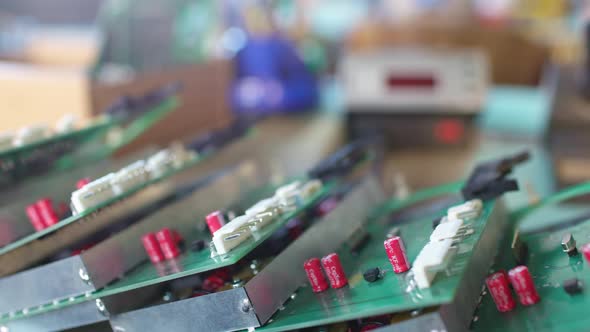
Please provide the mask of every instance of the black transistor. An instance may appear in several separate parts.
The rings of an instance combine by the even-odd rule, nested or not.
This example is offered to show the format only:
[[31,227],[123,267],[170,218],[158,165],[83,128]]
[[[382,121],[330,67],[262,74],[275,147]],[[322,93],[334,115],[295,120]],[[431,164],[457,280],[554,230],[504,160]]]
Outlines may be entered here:
[[570,295],[574,295],[578,294],[582,292],[583,288],[582,282],[578,279],[576,278],[572,278],[574,279],[569,279],[564,281],[563,283],[563,287],[566,293]]
[[371,283],[376,281],[382,278],[384,274],[382,269],[378,267],[373,267],[375,268],[370,268],[366,270],[363,274],[364,279],[368,282]]
[[494,199],[506,192],[518,190],[518,183],[513,179],[507,179],[506,176],[511,173],[514,166],[529,159],[530,155],[526,151],[515,155],[497,160],[494,160],[478,164],[468,179],[462,190],[463,197],[467,200],[478,198],[484,200]]

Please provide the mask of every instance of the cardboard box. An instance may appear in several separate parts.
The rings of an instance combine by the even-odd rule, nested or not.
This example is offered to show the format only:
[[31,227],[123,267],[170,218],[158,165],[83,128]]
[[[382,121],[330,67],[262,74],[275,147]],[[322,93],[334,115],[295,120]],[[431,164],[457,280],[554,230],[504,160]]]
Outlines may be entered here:
[[176,139],[194,136],[214,128],[225,126],[231,122],[232,116],[226,94],[233,76],[232,63],[226,60],[213,60],[200,64],[188,65],[137,74],[125,82],[109,83],[91,81],[84,69],[11,62],[0,62],[0,100],[2,100],[2,121],[0,121],[0,131],[14,131],[23,126],[42,123],[52,126],[65,114],[72,113],[82,123],[102,112],[122,95],[142,95],[150,90],[171,82],[179,81],[183,83],[183,89],[180,95],[181,105],[179,109],[169,114],[152,128],[142,135],[123,150],[124,153],[136,150],[148,144],[165,144]]

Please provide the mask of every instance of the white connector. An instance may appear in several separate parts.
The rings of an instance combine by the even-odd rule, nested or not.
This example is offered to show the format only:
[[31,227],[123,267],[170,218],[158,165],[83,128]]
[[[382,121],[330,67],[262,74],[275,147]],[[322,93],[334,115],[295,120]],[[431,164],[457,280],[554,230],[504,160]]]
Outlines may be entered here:
[[115,176],[114,172],[109,174],[89,183],[82,188],[72,193],[71,200],[71,205],[75,213],[78,214],[88,209],[101,204],[111,199],[116,195],[111,184],[111,181]]
[[462,204],[449,208],[447,212],[447,216],[449,220],[459,219],[463,220],[467,220],[474,219],[480,216],[483,208],[483,202],[479,199],[473,199]]
[[245,214],[249,216],[254,216],[259,213],[264,212],[270,209],[278,207],[278,201],[275,197],[271,197],[271,198],[264,199],[258,202],[251,207],[245,211]]
[[430,241],[440,241],[446,239],[453,239],[458,233],[460,229],[463,225],[463,221],[459,219],[455,219],[439,224],[432,233],[430,237]]
[[158,152],[149,158],[148,158],[147,162],[146,169],[149,173],[151,178],[156,178],[161,176],[173,168],[174,166],[170,150],[165,149]]
[[55,127],[56,132],[61,133],[66,133],[74,130],[75,128],[76,120],[76,116],[72,114],[66,114],[58,120]]
[[49,132],[47,126],[43,125],[39,125],[35,126],[29,126],[19,129],[13,140],[13,145],[17,147],[32,143],[43,139],[49,136]]
[[230,251],[251,237],[252,233],[250,229],[250,223],[252,223],[252,218],[249,216],[243,215],[235,218],[228,223],[224,225],[214,233],[212,241],[218,254],[224,254]]
[[312,179],[304,184],[301,188],[300,192],[303,199],[307,199],[322,189],[323,184],[322,184],[321,180],[316,179]]
[[170,151],[170,155],[174,167],[179,168],[183,166],[186,162],[191,160],[195,158],[197,154],[191,150],[187,150],[183,144],[177,142],[172,144],[168,150]]
[[282,186],[277,189],[275,193],[275,197],[281,205],[286,206],[297,206],[301,201],[301,181],[296,181],[289,184]]
[[13,140],[14,136],[12,133],[8,132],[4,132],[0,133],[0,151],[8,149],[12,147],[13,145]]
[[438,272],[447,268],[456,251],[456,247],[452,247],[453,240],[449,239],[445,239],[440,241],[430,242],[424,246],[413,263],[412,269],[417,286],[421,289],[428,288],[430,287]]
[[130,190],[134,189],[143,184],[148,180],[148,174],[146,170],[146,164],[144,160],[140,160],[136,162],[127,166],[115,173],[114,177],[111,180],[111,184],[116,195],[122,194]]

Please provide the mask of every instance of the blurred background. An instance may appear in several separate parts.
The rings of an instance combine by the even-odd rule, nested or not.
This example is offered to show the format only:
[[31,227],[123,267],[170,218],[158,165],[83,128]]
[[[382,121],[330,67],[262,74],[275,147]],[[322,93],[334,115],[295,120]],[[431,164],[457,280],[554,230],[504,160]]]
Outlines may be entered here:
[[288,132],[299,131],[321,144],[338,144],[357,137],[379,136],[390,148],[385,160],[391,167],[390,180],[415,189],[463,177],[475,161],[525,148],[533,150],[536,162],[524,169],[531,183],[527,190],[541,194],[590,178],[590,110],[588,102],[590,95],[590,24],[590,3],[582,0],[265,0],[55,0],[51,1],[5,0],[0,2],[0,98],[2,105],[0,131],[11,131],[35,123],[53,123],[65,114],[73,114],[82,122],[101,113],[121,95],[137,94],[169,82],[182,81],[181,108],[170,114],[124,149],[123,153],[151,144],[164,144],[228,125],[235,117],[257,117],[266,123],[262,130],[272,131],[278,139]]

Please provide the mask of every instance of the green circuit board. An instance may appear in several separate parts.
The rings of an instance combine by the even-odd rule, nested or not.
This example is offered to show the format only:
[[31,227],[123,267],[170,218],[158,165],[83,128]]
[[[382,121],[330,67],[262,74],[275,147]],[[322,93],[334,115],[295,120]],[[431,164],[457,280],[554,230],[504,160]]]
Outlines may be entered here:
[[[590,306],[590,294],[587,289],[590,285],[590,267],[584,259],[581,253],[573,257],[569,257],[561,248],[561,238],[564,233],[571,233],[577,241],[578,247],[590,241],[590,216],[587,220],[574,226],[559,230],[540,232],[522,236],[523,241],[527,244],[529,253],[527,265],[532,275],[541,299],[540,303],[527,307],[519,305],[511,312],[503,313],[498,312],[489,294],[485,295],[476,315],[477,319],[473,322],[473,330],[486,332],[497,331],[513,332],[528,331],[566,331],[571,332],[588,331],[590,324],[590,316],[587,311]],[[515,264],[510,248],[510,244],[506,243],[493,270],[507,270],[513,268]],[[571,296],[565,292],[562,286],[564,281],[573,278],[577,278],[582,281],[584,289],[582,293]],[[559,206],[551,208],[551,221],[559,212]],[[561,215],[567,215],[569,208],[561,206]]]
[[[419,192],[404,201],[392,200],[377,208],[368,222],[366,229],[370,235],[370,242],[355,255],[347,243],[338,252],[350,285],[341,289],[330,289],[321,293],[313,293],[308,284],[299,288],[294,298],[285,304],[265,326],[255,329],[259,331],[286,331],[341,322],[391,313],[400,313],[400,318],[411,310],[436,306],[449,303],[455,298],[459,284],[467,278],[467,265],[471,263],[472,251],[486,229],[495,203],[486,203],[480,217],[469,223],[475,232],[461,240],[458,253],[453,260],[447,274],[439,272],[431,288],[425,289],[414,289],[408,292],[409,281],[408,273],[394,274],[382,244],[389,230],[393,227],[399,227],[409,260],[413,261],[427,242],[432,231],[432,220],[445,214],[447,207],[461,202],[459,195],[452,195],[447,202],[424,214],[412,216],[397,224],[392,216],[413,204],[428,200],[443,194],[457,193],[461,184],[459,182]],[[379,267],[385,271],[383,278],[373,283],[366,282],[362,275],[365,269]]]
[[[24,310],[14,312],[0,316],[0,324],[10,320],[21,319],[27,316],[65,308],[69,306],[91,300],[98,299],[144,287],[228,266],[236,263],[261,244],[290,220],[299,216],[333,191],[337,184],[336,182],[327,182],[321,189],[306,200],[296,209],[285,213],[276,221],[259,231],[253,233],[252,237],[227,254],[211,257],[209,249],[198,252],[187,250],[170,264],[157,266],[147,261],[135,268],[117,281],[97,291],[83,295]],[[255,203],[254,199],[261,199],[272,194],[276,186],[262,188],[262,190],[251,193],[241,202],[237,202],[235,207],[244,208]],[[192,239],[202,237],[210,239],[210,235],[203,234],[195,234]]]
[[[120,116],[102,116],[86,127],[69,132],[55,134],[49,137],[22,146],[10,148],[0,151],[0,186],[9,186],[16,181],[20,182],[29,178],[40,175],[51,176],[56,173],[106,158],[122,147],[128,144],[178,106],[179,102],[177,97],[172,96],[167,98],[136,118],[130,119]],[[109,142],[104,138],[115,128],[120,128],[121,134],[116,141]]]
[[196,156],[193,160],[186,163],[181,167],[176,169],[170,170],[159,176],[150,180],[139,186],[133,189],[116,196],[98,205],[88,209],[76,215],[73,215],[53,225],[42,230],[29,235],[0,248],[0,255],[5,254],[15,249],[25,245],[40,238],[48,235],[68,225],[84,219],[96,213],[100,212],[100,210],[110,205],[134,194],[155,183],[163,180],[173,175],[195,166],[208,156],[206,154]]

